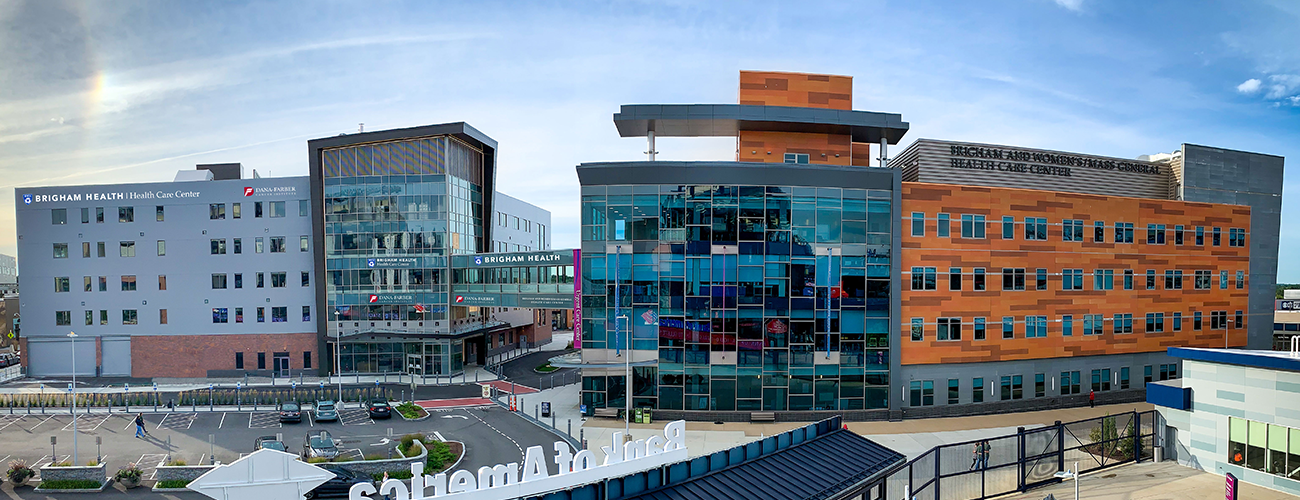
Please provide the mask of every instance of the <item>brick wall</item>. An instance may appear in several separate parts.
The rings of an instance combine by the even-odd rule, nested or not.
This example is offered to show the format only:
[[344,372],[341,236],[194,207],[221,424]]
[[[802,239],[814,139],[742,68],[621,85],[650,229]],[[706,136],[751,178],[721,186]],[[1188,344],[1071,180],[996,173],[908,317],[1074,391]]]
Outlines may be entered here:
[[235,352],[244,352],[244,370],[252,371],[257,370],[257,353],[262,352],[266,354],[266,369],[272,369],[273,352],[288,352],[291,370],[303,370],[303,352],[312,352],[312,370],[318,369],[321,359],[316,351],[317,339],[316,333],[297,333],[291,334],[197,335],[132,336],[131,343],[132,377],[208,377],[208,370],[235,370]]

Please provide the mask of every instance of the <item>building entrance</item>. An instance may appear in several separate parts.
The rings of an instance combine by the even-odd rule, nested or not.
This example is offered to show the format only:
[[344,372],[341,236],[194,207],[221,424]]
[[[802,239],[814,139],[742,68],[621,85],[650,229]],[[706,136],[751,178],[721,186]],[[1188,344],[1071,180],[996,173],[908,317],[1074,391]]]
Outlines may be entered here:
[[273,360],[274,377],[290,377],[291,373],[289,361],[289,354],[286,352],[274,353]]

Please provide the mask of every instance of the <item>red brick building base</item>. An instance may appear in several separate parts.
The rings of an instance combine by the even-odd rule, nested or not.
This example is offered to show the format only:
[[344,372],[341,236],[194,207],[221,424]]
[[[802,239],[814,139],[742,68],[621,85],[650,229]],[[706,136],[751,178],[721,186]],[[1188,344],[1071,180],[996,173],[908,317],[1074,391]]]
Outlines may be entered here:
[[[258,353],[265,353],[265,365],[261,370],[271,370],[273,354],[279,352],[289,352],[290,369],[295,373],[306,368],[310,372],[319,368],[320,358],[317,352],[317,336],[314,332],[288,334],[194,335],[131,336],[131,350],[132,376],[143,378],[161,377],[194,378],[209,377],[209,370],[230,371],[239,370],[251,372],[258,371]],[[239,351],[243,353],[243,368],[236,368],[236,355]],[[304,352],[310,353],[311,367],[304,367]]]

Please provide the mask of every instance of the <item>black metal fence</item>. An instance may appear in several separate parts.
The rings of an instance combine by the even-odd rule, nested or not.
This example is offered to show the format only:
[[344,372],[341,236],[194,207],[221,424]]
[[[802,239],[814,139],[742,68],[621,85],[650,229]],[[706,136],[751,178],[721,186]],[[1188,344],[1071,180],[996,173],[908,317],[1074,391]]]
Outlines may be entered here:
[[917,500],[961,499],[980,500],[1016,492],[1057,481],[1055,472],[1069,470],[1085,473],[1125,463],[1147,460],[1153,456],[1155,411],[1123,413],[1068,423],[1057,422],[1053,425],[1035,429],[1020,428],[1016,434],[935,447],[911,461],[888,478],[886,499],[913,498]]
[[[157,409],[210,409],[218,406],[251,409],[274,407],[285,401],[310,404],[320,400],[336,400],[341,396],[337,385],[316,386],[298,386],[262,387],[220,386],[184,391],[153,391],[148,389],[113,393],[79,393],[75,395],[77,411],[120,410],[127,411],[133,408],[143,411]],[[52,408],[68,408],[74,399],[68,392],[50,392],[40,393],[0,394],[0,407],[7,413],[25,413],[42,412]],[[342,390],[342,401],[360,403],[376,398],[393,399],[397,391],[384,386],[365,385],[352,387],[344,386]]]

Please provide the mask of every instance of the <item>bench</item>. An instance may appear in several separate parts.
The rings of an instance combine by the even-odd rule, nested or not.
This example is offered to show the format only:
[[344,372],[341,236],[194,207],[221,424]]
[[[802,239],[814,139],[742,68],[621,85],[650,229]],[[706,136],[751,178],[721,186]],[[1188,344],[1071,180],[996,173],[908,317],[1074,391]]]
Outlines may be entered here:
[[775,412],[751,412],[750,415],[751,422],[776,422],[776,416]]
[[594,411],[594,417],[599,417],[618,418],[620,409],[616,408],[599,408]]

